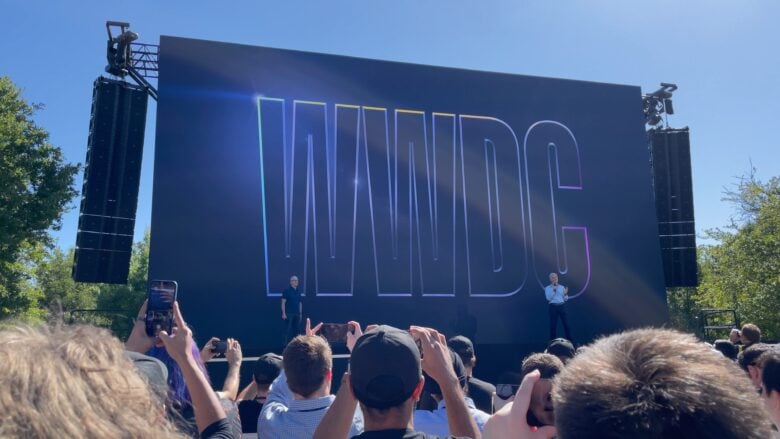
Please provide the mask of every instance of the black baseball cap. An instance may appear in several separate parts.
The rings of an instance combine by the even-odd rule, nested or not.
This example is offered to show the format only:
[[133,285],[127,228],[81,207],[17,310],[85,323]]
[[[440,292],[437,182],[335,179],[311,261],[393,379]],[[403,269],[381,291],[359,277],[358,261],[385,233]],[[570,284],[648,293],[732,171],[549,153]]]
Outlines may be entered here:
[[282,358],[280,355],[272,353],[266,353],[258,358],[255,364],[253,373],[254,379],[257,384],[271,384],[279,375],[282,369]]
[[576,351],[571,341],[564,338],[556,338],[550,342],[545,352],[546,353],[551,354],[557,357],[561,358],[572,359],[575,355]]
[[357,399],[363,404],[371,408],[384,409],[400,405],[411,397],[420,380],[422,374],[419,349],[408,332],[389,326],[383,325],[359,337],[352,351],[350,362],[350,377],[352,389]]
[[448,347],[459,355],[461,359],[464,363],[472,357],[474,356],[474,347],[472,341],[468,338],[462,335],[458,335],[451,338],[447,341]]
[[[455,374],[458,378],[461,388],[465,387],[467,380],[467,375],[462,361],[459,355],[450,350],[450,354],[452,359],[452,363]],[[442,395],[441,389],[438,383],[434,379],[424,372],[423,373],[425,378],[424,389],[431,394]]]

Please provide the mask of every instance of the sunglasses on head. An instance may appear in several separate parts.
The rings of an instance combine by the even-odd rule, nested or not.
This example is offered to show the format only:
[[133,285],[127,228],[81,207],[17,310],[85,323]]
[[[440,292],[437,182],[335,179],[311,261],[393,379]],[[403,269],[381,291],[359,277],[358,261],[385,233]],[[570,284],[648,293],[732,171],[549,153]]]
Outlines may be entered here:
[[515,395],[520,386],[516,384],[496,384],[496,396],[502,399],[502,400],[506,400],[510,398]]

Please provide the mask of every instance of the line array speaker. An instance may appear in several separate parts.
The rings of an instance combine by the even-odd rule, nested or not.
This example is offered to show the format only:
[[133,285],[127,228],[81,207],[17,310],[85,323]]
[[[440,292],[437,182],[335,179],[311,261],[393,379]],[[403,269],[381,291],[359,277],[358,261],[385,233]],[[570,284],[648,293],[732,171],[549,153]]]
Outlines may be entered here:
[[660,129],[649,131],[656,208],[666,287],[697,286],[696,240],[694,214],[689,129],[684,129]]
[[94,83],[92,107],[75,254],[72,271],[73,279],[80,282],[107,283],[126,283],[128,277],[139,188],[148,96],[144,90],[128,83],[100,77]]

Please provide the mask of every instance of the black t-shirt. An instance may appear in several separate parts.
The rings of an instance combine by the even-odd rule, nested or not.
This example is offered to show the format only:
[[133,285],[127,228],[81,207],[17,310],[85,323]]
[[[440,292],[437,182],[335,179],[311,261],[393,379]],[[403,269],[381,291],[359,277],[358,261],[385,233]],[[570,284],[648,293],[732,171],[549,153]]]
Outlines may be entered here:
[[422,432],[406,429],[390,429],[388,430],[366,431],[359,435],[353,437],[352,439],[469,439],[467,438],[461,438],[453,436],[447,436],[445,437],[429,435]]
[[302,300],[302,296],[297,288],[288,287],[282,294],[282,298],[286,300],[285,307],[285,313],[288,315],[300,315],[300,304]]
[[238,403],[238,409],[241,421],[242,429],[242,433],[257,433],[258,419],[263,406],[263,404],[255,400],[243,400]]
[[474,402],[476,408],[486,413],[491,414],[492,412],[492,395],[496,390],[495,386],[491,384],[473,377],[468,377],[468,395]]
[[204,429],[200,434],[200,439],[233,439],[236,437],[231,430],[231,426],[230,422],[226,419],[221,419],[211,424]]

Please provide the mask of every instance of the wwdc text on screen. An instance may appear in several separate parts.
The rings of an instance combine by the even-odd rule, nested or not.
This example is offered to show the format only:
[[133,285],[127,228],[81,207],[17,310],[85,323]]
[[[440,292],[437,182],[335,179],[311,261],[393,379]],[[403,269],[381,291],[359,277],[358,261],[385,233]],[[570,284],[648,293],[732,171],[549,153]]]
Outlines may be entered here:
[[[587,227],[579,225],[560,225],[555,213],[555,191],[583,189],[577,140],[568,128],[558,121],[537,121],[524,133],[522,149],[515,131],[502,120],[490,116],[465,115],[342,104],[260,97],[258,101],[259,135],[264,185],[263,209],[284,212],[282,227],[264,215],[264,255],[268,296],[281,295],[270,286],[285,283],[273,275],[296,269],[313,278],[303,280],[317,296],[353,296],[355,292],[357,245],[373,260],[372,281],[360,286],[381,296],[454,296],[459,287],[456,277],[456,249],[463,249],[465,282],[461,288],[471,296],[502,297],[518,294],[526,284],[531,263],[533,285],[543,287],[551,270],[566,274],[574,271],[581,283],[570,294],[572,298],[586,291],[590,275]],[[553,266],[535,263],[535,248],[549,247],[555,258]],[[532,183],[522,178],[528,175],[529,156],[533,165],[548,169],[542,181]],[[366,206],[365,227],[359,229],[357,219],[361,204]],[[456,233],[456,221],[463,221],[462,233]],[[291,106],[291,122],[287,122],[287,107]]]

